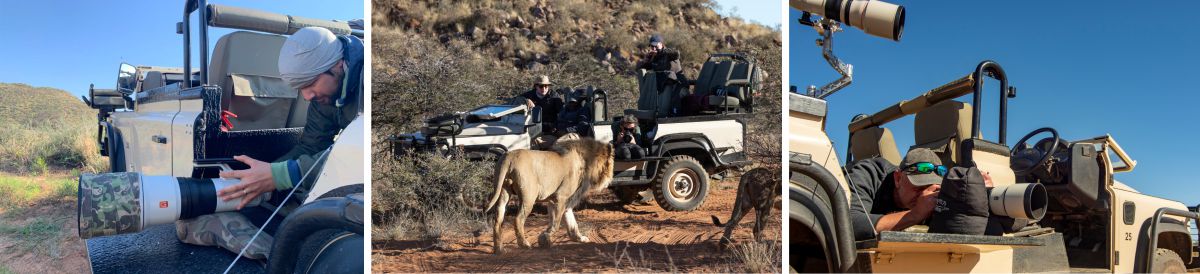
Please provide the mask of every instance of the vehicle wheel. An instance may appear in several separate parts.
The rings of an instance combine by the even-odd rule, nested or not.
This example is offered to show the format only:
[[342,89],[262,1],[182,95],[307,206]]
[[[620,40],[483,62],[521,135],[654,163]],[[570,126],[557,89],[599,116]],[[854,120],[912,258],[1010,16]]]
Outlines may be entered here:
[[1155,273],[1186,273],[1187,270],[1183,261],[1179,255],[1169,249],[1157,248],[1155,252],[1155,256],[1151,267],[1150,272]]
[[125,161],[125,156],[123,148],[123,141],[120,134],[111,126],[107,128],[107,149],[110,166],[110,172],[126,172]]
[[295,273],[363,273],[362,263],[363,259],[363,236],[355,233],[339,230],[330,229],[315,232],[306,239],[296,260]]
[[703,167],[693,158],[689,156],[674,156],[660,167],[653,183],[653,188],[656,201],[666,211],[690,211],[700,206],[706,198],[708,190],[708,175]]

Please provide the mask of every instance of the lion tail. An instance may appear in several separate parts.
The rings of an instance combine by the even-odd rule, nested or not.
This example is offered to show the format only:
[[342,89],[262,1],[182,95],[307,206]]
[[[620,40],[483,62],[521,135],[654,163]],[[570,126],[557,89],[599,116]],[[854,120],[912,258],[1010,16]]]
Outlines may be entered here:
[[505,180],[511,164],[509,160],[509,157],[505,156],[500,162],[500,164],[497,168],[494,178],[496,179],[495,184],[495,188],[494,193],[489,202],[487,208],[484,212],[490,212],[495,205],[498,201],[502,190],[503,192],[503,185]]

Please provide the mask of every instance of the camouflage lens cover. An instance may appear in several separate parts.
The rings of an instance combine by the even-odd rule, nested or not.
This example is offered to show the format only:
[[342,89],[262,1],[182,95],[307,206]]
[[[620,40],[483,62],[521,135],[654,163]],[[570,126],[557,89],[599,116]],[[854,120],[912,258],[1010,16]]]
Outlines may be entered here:
[[139,173],[129,172],[119,172],[121,173],[85,174],[80,176],[78,197],[79,205],[79,235],[82,239],[135,232],[142,230],[141,185]]

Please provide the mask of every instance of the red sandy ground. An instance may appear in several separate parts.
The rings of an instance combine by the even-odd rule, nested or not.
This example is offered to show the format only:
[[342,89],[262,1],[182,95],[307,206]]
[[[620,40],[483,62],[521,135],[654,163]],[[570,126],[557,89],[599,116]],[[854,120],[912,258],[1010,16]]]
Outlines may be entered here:
[[[723,222],[728,219],[734,202],[737,182],[733,179],[717,182],[702,206],[692,212],[666,212],[656,204],[638,206],[630,205],[621,206],[613,202],[587,205],[585,209],[576,212],[585,233],[591,239],[592,243],[579,243],[570,240],[566,234],[565,224],[553,237],[553,246],[549,248],[537,247],[537,237],[547,226],[548,216],[536,209],[527,222],[526,236],[534,248],[524,249],[517,246],[513,229],[511,208],[503,231],[505,252],[500,255],[492,255],[492,234],[490,229],[475,237],[470,236],[442,239],[446,244],[435,247],[428,241],[410,241],[372,240],[372,272],[639,272],[656,271],[685,272],[745,272],[741,264],[734,256],[732,251],[720,249],[717,244],[724,228],[714,227],[709,215],[717,215]],[[780,210],[776,207],[764,229],[764,238],[779,245],[781,237]],[[743,218],[733,237],[738,242],[751,242],[754,213]],[[607,198],[613,200],[612,195],[595,195],[591,201]],[[616,260],[624,255],[618,267]]]

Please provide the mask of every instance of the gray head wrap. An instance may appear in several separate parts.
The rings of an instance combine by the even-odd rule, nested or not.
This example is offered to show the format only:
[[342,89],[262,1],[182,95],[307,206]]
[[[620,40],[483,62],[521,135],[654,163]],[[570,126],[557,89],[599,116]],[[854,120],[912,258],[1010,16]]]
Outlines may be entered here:
[[278,66],[281,78],[294,89],[301,89],[311,84],[321,74],[331,69],[342,57],[342,46],[333,33],[325,28],[315,27],[307,27],[299,30],[287,38],[280,51]]

